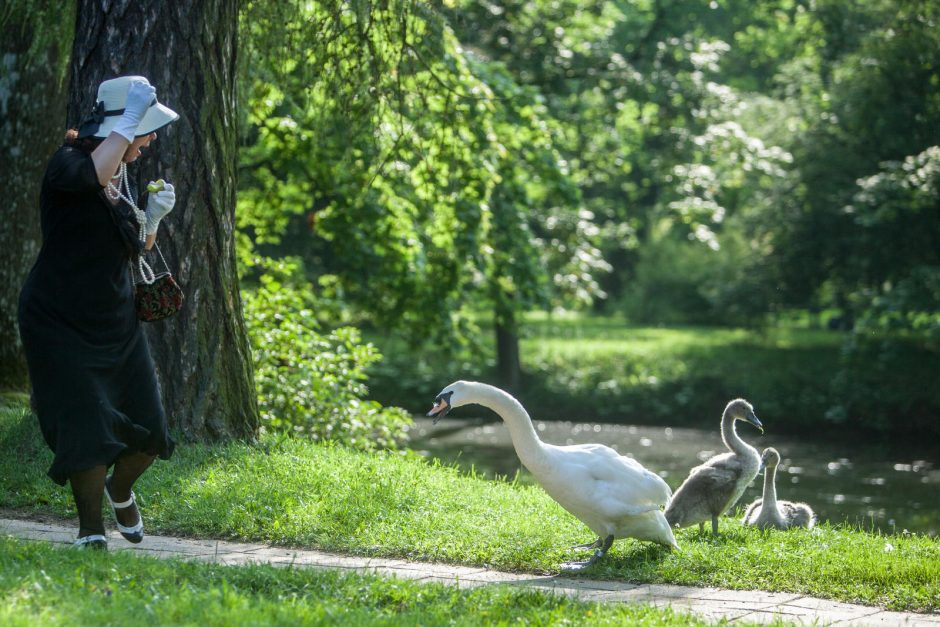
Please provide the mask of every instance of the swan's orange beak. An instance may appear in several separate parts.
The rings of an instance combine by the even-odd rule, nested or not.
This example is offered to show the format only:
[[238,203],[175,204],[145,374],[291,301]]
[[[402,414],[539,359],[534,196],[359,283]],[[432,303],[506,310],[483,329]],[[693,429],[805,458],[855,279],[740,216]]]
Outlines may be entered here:
[[435,424],[450,410],[450,406],[446,399],[439,397],[434,402],[432,408],[427,414],[428,417],[433,417],[434,419],[433,424]]

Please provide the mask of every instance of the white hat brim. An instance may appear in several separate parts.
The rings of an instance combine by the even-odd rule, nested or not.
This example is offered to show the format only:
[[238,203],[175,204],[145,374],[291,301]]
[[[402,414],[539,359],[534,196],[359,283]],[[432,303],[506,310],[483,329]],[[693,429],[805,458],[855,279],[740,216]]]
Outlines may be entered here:
[[138,126],[135,134],[137,137],[146,136],[175,121],[179,118],[179,114],[168,107],[160,103],[156,103],[150,107]]
[[[135,137],[142,137],[154,132],[175,121],[179,118],[179,114],[168,107],[158,102],[150,106],[135,131]],[[121,116],[110,116],[105,118],[93,136],[103,138],[107,138],[117,124]]]

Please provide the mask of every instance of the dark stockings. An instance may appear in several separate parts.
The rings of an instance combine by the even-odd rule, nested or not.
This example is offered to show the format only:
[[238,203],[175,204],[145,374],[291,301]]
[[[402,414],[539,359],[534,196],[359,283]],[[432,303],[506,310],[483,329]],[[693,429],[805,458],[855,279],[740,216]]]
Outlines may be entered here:
[[[96,534],[105,535],[102,511],[102,499],[107,469],[104,465],[71,474],[69,479],[79,518],[79,538]],[[142,453],[128,453],[118,458],[109,482],[109,493],[115,502],[122,502],[128,500],[134,483],[153,462],[156,457]],[[131,507],[117,509],[117,519],[123,525],[130,528],[139,522],[139,513],[136,507]]]
[[[119,457],[115,465],[108,484],[109,494],[114,502],[123,502],[129,499],[134,484],[139,477],[149,468],[157,457],[140,452],[125,454]],[[123,525],[129,527],[136,525],[140,519],[136,505],[125,508],[116,509],[117,520]]]
[[102,500],[106,471],[106,467],[102,465],[72,474],[69,479],[79,518],[79,537],[97,534],[105,535],[104,526],[102,515]]

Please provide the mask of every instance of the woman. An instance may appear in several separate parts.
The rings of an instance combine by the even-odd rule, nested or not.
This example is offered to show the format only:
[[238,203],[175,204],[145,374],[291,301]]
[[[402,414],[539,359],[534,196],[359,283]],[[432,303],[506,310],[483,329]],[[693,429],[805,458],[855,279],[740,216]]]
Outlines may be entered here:
[[143,77],[131,76],[107,80],[99,86],[95,110],[79,127],[66,133],[66,144],[50,159],[42,184],[40,199],[42,248],[20,294],[18,317],[33,390],[33,402],[43,436],[55,455],[48,474],[58,484],[70,483],[79,516],[78,546],[107,549],[102,512],[102,493],[108,497],[121,534],[134,544],[143,540],[143,524],[131,487],[158,456],[168,460],[174,448],[159,393],[153,362],[135,311],[131,265],[136,265],[144,249],[152,246],[160,220],[172,210],[176,198],[171,184],[148,197],[145,203],[138,203],[127,178],[126,164],[134,162],[156,137],[156,131],[180,117],[156,100],[156,89]]

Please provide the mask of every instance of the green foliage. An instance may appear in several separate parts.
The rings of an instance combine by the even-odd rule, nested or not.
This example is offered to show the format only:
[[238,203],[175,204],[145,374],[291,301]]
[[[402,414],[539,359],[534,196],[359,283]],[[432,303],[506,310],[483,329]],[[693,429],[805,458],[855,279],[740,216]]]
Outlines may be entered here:
[[364,450],[397,447],[410,420],[406,412],[395,407],[383,407],[375,401],[366,400],[365,369],[382,357],[372,344],[362,343],[356,328],[343,327],[322,333],[314,313],[317,303],[297,264],[289,259],[276,262],[266,262],[257,288],[243,291],[246,322],[252,349],[259,406],[265,429],[302,435],[313,440],[331,440]]
[[666,225],[667,232],[651,241],[640,250],[635,277],[627,288],[620,302],[620,309],[629,321],[640,324],[702,324],[726,326],[757,326],[766,314],[765,287],[753,278],[750,267],[756,255],[747,242],[741,241],[736,230],[722,233],[720,247],[716,250],[704,244],[694,245],[675,237],[674,227]]
[[921,341],[881,331],[861,331],[864,326],[849,335],[842,347],[839,363],[831,383],[832,401],[826,413],[826,419],[836,424],[863,425],[865,429],[915,440],[925,437],[934,438],[937,430],[938,403],[931,392],[940,363],[937,345],[924,347]]
[[[812,39],[818,42],[816,54],[806,54],[804,64],[791,63],[781,80],[800,80],[800,90],[781,85],[781,98],[803,111],[789,143],[797,165],[792,182],[763,213],[764,229],[769,245],[763,280],[776,283],[778,301],[805,306],[815,297],[857,316],[866,310],[880,293],[879,282],[900,282],[913,265],[936,265],[936,241],[929,240],[935,228],[921,228],[937,216],[913,193],[896,193],[902,177],[894,185],[881,179],[892,178],[890,162],[924,160],[928,148],[937,143],[934,130],[940,122],[940,85],[936,78],[940,64],[940,40],[936,26],[940,8],[936,3],[850,3],[826,2],[813,15]],[[883,201],[889,204],[882,210],[875,207]]]
[[[737,31],[749,30],[754,48],[777,37],[754,27],[781,30],[773,7],[756,10],[743,4],[698,2],[679,5],[599,2],[519,2],[509,0],[485,5],[467,1],[447,13],[458,35],[505,65],[517,81],[539,92],[562,132],[555,135],[555,145],[569,166],[571,179],[579,187],[594,228],[592,238],[597,241],[611,274],[594,273],[601,287],[618,300],[634,283],[643,249],[665,236],[664,227],[675,229],[670,235],[689,248],[699,241],[717,249],[720,238],[718,232],[727,218],[759,201],[785,172],[791,155],[754,134],[766,129],[741,125],[754,98],[724,83],[722,59],[732,51],[727,42]],[[791,50],[794,45],[781,33],[780,51]],[[687,315],[677,302],[669,317]],[[781,11],[794,9],[781,2]]]
[[589,216],[580,212],[580,198],[553,146],[554,129],[536,93],[522,88],[499,66],[464,50],[439,15],[419,3],[364,4],[353,10],[330,1],[287,7],[251,2],[243,20],[250,45],[246,72],[248,113],[238,210],[242,260],[251,259],[251,240],[278,246],[277,255],[294,245],[313,275],[335,275],[345,298],[384,328],[405,328],[415,337],[453,338],[462,334],[461,307],[485,303],[505,318],[535,306],[588,301],[598,292],[593,272],[606,267],[591,244]]
[[[135,487],[150,531],[200,537],[234,538],[371,555],[447,561],[534,572],[553,572],[572,556],[571,543],[587,540],[588,530],[536,486],[486,480],[410,456],[358,452],[303,440],[266,436],[256,445],[234,442],[216,445],[192,444],[178,447],[172,460],[155,464]],[[657,583],[664,582],[798,593],[904,609],[936,611],[940,605],[940,539],[913,534],[882,535],[826,524],[813,531],[762,532],[740,526],[739,518],[723,518],[721,537],[701,536],[692,528],[678,533],[681,552],[633,540],[618,541],[600,566],[586,573],[588,577]],[[13,415],[0,412],[0,507],[24,503],[11,486],[25,486],[37,496],[28,506],[44,513],[59,513],[58,508],[39,504],[61,499],[66,492],[41,474],[50,457],[47,450],[19,464],[11,464],[23,437],[40,438],[35,420],[25,412]],[[130,559],[108,555],[100,562],[115,573],[112,560]],[[289,587],[292,574],[278,572]],[[4,563],[0,573],[8,573],[13,564]]]
[[855,298],[860,301],[858,309],[865,311],[864,331],[876,326],[895,330],[905,327],[932,340],[940,338],[937,326],[940,315],[940,229],[936,228],[940,220],[940,146],[932,146],[922,153],[908,157],[901,162],[885,162],[878,173],[859,181],[853,202],[844,208],[857,227],[857,242],[867,253],[856,260],[860,280],[859,291]]
[[[489,372],[491,356],[468,362],[486,343],[468,311],[488,313],[486,319],[514,332],[523,312],[554,307],[578,308],[610,295],[610,307],[637,321],[759,325],[785,309],[840,310],[847,326],[878,333],[877,344],[854,343],[829,375],[845,385],[825,395],[833,417],[867,413],[848,387],[859,367],[898,340],[935,341],[938,307],[935,287],[938,262],[935,131],[940,126],[938,2],[786,0],[669,3],[560,0],[420,3],[400,1],[385,3],[249,3],[244,15],[246,117],[239,210],[243,261],[257,253],[300,255],[316,283],[326,282],[344,320],[366,321],[384,334],[401,331],[413,346],[427,339],[450,358],[427,356],[409,346],[373,370],[416,389],[442,372]],[[864,344],[864,359],[854,360],[851,352]]]

